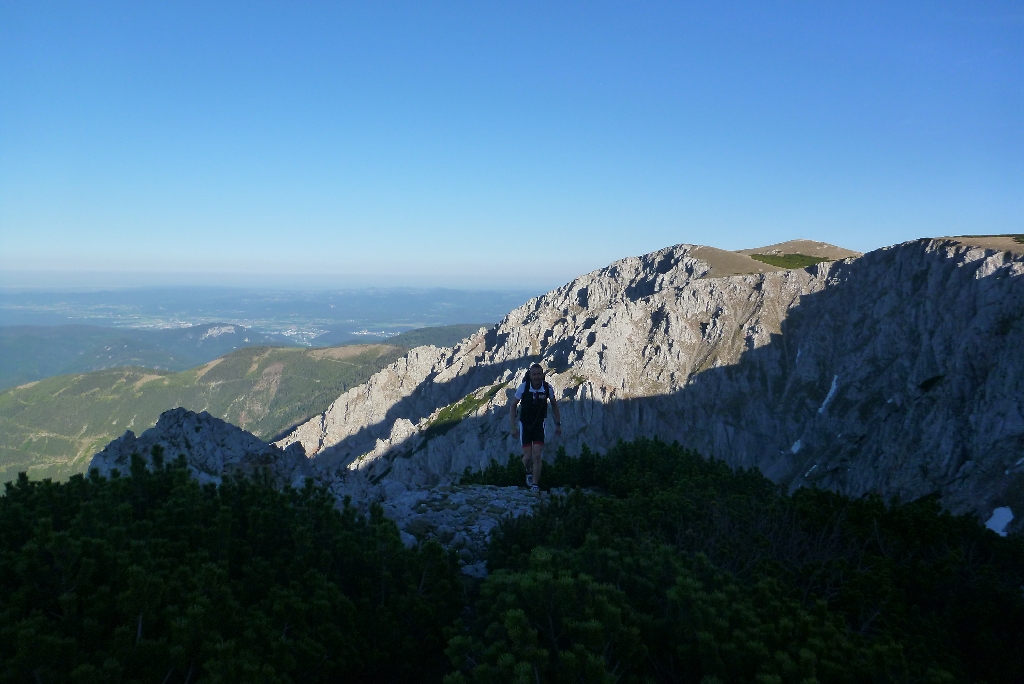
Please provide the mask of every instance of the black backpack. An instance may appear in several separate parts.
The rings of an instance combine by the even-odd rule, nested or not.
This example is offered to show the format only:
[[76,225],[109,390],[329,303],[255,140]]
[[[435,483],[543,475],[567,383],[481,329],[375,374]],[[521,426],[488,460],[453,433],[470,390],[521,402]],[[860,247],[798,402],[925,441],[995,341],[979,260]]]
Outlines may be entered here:
[[548,400],[552,393],[551,386],[545,381],[542,382],[543,394],[538,395],[543,398],[539,401],[534,401],[535,394],[531,391],[532,385],[529,375],[529,371],[527,371],[524,381],[526,386],[524,390],[522,399],[520,404],[521,408],[520,418],[524,424],[529,423],[542,422],[546,419],[548,406]]

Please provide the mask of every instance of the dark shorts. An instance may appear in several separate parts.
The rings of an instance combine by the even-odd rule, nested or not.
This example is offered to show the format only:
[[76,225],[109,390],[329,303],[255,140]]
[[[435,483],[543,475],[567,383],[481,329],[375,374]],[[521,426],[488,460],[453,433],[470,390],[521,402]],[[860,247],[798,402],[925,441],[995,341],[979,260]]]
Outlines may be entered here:
[[544,424],[542,423],[527,425],[520,423],[520,434],[522,446],[527,446],[533,444],[543,445],[545,436],[544,433]]

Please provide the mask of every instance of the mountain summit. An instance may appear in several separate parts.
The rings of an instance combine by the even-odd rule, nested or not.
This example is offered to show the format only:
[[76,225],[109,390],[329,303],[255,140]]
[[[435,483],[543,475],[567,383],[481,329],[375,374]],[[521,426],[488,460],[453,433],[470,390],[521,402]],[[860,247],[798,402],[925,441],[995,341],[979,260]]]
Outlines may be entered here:
[[[548,448],[605,450],[619,441],[652,436],[681,443],[737,467],[756,468],[789,489],[816,485],[856,496],[871,492],[910,500],[937,493],[948,510],[988,518],[995,508],[1023,509],[1024,470],[1024,254],[952,239],[924,239],[802,268],[776,267],[743,254],[684,244],[621,260],[585,275],[510,312],[495,328],[480,330],[452,348],[420,347],[336,399],[327,410],[293,429],[276,446],[302,445],[315,475],[339,494],[362,495],[396,481],[410,485],[441,484],[519,450],[508,431],[507,402],[531,362],[541,362],[562,406],[563,438]],[[750,250],[751,254],[832,258],[843,253],[809,254],[809,246],[785,244]],[[743,273],[734,257],[758,265]]]

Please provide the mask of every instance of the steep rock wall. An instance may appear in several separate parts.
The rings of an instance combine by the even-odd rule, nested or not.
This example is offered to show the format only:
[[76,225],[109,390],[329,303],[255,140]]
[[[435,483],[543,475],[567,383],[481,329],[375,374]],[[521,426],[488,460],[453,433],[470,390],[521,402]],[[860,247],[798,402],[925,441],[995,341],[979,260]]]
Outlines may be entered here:
[[920,240],[805,269],[716,277],[696,246],[680,245],[614,263],[522,305],[491,330],[482,330],[452,349],[420,348],[341,397],[324,413],[296,429],[277,445],[302,444],[321,478],[349,488],[386,478],[419,485],[442,482],[518,450],[508,431],[508,399],[530,362],[541,361],[561,401],[564,433],[560,443],[572,454],[584,443],[601,451],[620,439],[648,436],[677,440],[737,466],[757,468],[792,488],[814,484],[858,496],[870,491],[910,499],[936,492],[950,509],[986,517],[995,505],[1024,510],[1024,355],[1024,258],[1007,252],[969,247],[949,240]]

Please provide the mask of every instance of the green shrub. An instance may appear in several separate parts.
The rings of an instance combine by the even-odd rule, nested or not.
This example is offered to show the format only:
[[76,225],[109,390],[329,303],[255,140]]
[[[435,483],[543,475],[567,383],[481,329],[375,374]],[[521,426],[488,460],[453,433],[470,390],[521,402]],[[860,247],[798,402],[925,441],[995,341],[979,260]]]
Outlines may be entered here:
[[[972,519],[943,513],[934,497],[903,505],[871,497],[855,500],[822,490],[804,489],[789,497],[756,471],[733,471],[725,464],[652,439],[617,445],[604,457],[585,451],[578,460],[560,454],[544,469],[546,486],[588,487],[598,495],[573,494],[541,507],[535,515],[507,521],[494,533],[488,557],[489,567],[529,573],[536,548],[563,560],[568,570],[622,590],[650,655],[636,675],[662,681],[698,681],[705,676],[721,681],[802,681],[812,669],[818,681],[1019,681],[1024,640],[1024,546],[1018,538],[999,538]],[[522,465],[513,458],[466,479],[516,485]],[[485,631],[478,627],[475,638],[486,644]],[[780,642],[774,635],[790,634]]]
[[314,486],[280,492],[254,482],[236,481],[202,488],[190,478],[182,463],[151,474],[136,457],[130,478],[72,477],[68,483],[31,482],[23,476],[0,499],[0,682],[150,682],[173,681],[248,682],[420,681],[439,678],[445,669],[443,629],[462,608],[462,592],[451,561],[436,544],[415,552],[404,549],[396,529],[377,509],[366,519],[349,508],[336,510],[334,496]]
[[[572,489],[526,516],[505,520],[493,533],[487,559],[491,575],[477,584],[458,576],[452,557],[434,543],[407,551],[378,506],[362,517],[317,486],[277,491],[258,481],[240,480],[202,487],[189,477],[182,459],[167,467],[155,452],[156,473],[134,458],[130,477],[75,476],[65,484],[18,479],[0,499],[0,682],[221,682],[446,681],[450,684],[496,682],[1020,682],[1024,636],[1024,545],[1019,538],[1000,538],[971,519],[943,514],[934,498],[902,505],[808,489],[789,496],[755,471],[731,470],[726,464],[656,440],[637,440],[598,455],[585,449],[578,459],[560,452],[546,470],[545,483]],[[464,480],[518,485],[522,467],[514,456]]]
[[445,407],[439,411],[435,419],[428,424],[424,430],[424,442],[420,449],[431,439],[436,436],[444,435],[467,416],[474,412],[493,398],[503,385],[498,383],[483,391],[479,390],[468,395],[454,404]]
[[519,681],[616,682],[643,664],[646,654],[640,631],[624,593],[613,586],[597,582],[587,575],[558,567],[545,549],[535,549],[531,555],[529,568],[525,572],[496,571],[482,586],[476,620],[483,628],[484,639],[479,639],[456,628],[447,652],[458,670],[444,680],[449,684],[470,681],[476,683]]

